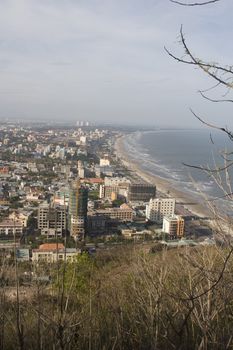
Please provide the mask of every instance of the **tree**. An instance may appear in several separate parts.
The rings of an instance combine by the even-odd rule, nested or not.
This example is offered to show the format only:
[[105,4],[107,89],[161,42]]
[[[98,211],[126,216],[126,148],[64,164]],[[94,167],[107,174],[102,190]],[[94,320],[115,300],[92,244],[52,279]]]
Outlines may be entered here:
[[[205,91],[199,90],[200,95],[205,99],[213,103],[232,103],[233,99],[222,98],[211,98],[209,94],[218,87],[223,87],[225,90],[225,97],[233,88],[233,65],[224,66],[220,64],[206,61],[199,58],[194,55],[190,47],[187,43],[182,24],[180,30],[180,41],[184,54],[180,55],[175,54],[165,47],[165,50],[169,56],[178,62],[186,64],[199,69],[212,79],[214,84]],[[219,167],[199,166],[194,166],[190,164],[183,164],[203,171],[214,180],[216,184],[223,192],[221,198],[225,198],[231,200],[233,195],[230,175],[229,170],[233,164],[233,159],[231,158],[232,152],[222,151],[223,166]],[[204,117],[199,116],[192,108],[190,108],[191,114],[203,124],[211,128],[222,132],[233,142],[233,133],[226,127],[219,126],[212,123],[206,122]],[[208,5],[221,1],[219,0],[214,0],[195,2],[187,2],[172,0],[170,2],[184,6],[191,6]],[[224,218],[222,214],[216,212],[216,206],[208,200],[208,203],[215,216],[219,217],[221,214],[221,219],[229,226],[230,221],[228,217]],[[210,134],[210,141],[214,143],[212,136]]]
[[[210,313],[205,321],[200,319],[196,307],[196,301],[206,313],[214,312],[220,316],[219,312],[214,305],[213,309],[207,308],[208,303],[210,306],[212,298],[217,298],[218,293],[224,294],[224,281],[229,270],[232,274],[232,266],[230,262],[232,261],[233,248],[232,237],[227,234],[232,234],[232,219],[227,215],[218,211],[216,206],[212,201],[205,197],[209,206],[214,214],[215,220],[215,232],[217,237],[220,238],[225,247],[216,248],[216,255],[214,254],[209,257],[208,268],[203,260],[202,266],[195,260],[188,258],[190,266],[193,266],[207,280],[204,288],[198,279],[195,285],[192,280],[190,286],[191,286],[190,295],[186,295],[182,300],[187,302],[188,308],[187,317],[184,322],[189,322],[188,319],[196,318],[202,328],[203,333],[198,348],[208,348],[214,339],[214,334],[210,334],[211,322],[212,322]],[[178,62],[183,63],[198,68],[213,80],[213,85],[208,89],[204,91],[200,90],[199,93],[205,99],[213,103],[232,103],[233,100],[225,97],[233,88],[233,65],[224,66],[220,64],[206,61],[199,58],[194,55],[185,37],[182,24],[180,30],[180,42],[184,52],[182,55],[176,55],[165,47],[165,49],[169,56]],[[189,167],[198,169],[208,174],[215,182],[218,187],[222,190],[222,194],[221,198],[232,201],[232,180],[229,171],[233,167],[232,152],[222,151],[223,165],[220,167],[198,166],[194,166],[190,164],[184,164]],[[222,132],[233,142],[233,133],[227,128],[207,122],[194,111],[190,108],[191,113],[203,124],[213,129],[216,129]],[[221,0],[214,0],[194,2],[189,2],[170,0],[170,2],[183,6],[199,6],[203,5],[207,6],[218,2]],[[211,98],[209,94],[218,87],[223,87],[225,90],[224,98]],[[228,338],[227,343],[227,347],[232,347],[232,339]],[[218,263],[222,266],[217,271],[212,267]],[[210,142],[214,142],[211,136],[210,134]],[[221,348],[219,338],[217,342]],[[219,252],[222,258],[219,261]],[[201,284],[202,287],[195,288]]]

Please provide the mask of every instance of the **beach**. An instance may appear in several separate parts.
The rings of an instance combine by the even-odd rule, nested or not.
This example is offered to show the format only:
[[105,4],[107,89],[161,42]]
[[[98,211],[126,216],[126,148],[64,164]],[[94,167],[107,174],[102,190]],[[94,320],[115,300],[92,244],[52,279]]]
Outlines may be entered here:
[[140,160],[137,161],[130,159],[125,148],[124,143],[124,139],[128,135],[124,135],[117,138],[115,142],[114,148],[118,158],[122,161],[123,165],[142,179],[147,182],[156,185],[157,191],[164,196],[174,198],[176,199],[177,206],[179,213],[187,213],[187,211],[196,216],[203,218],[212,218],[213,214],[208,206],[208,203],[200,193],[200,198],[193,198],[190,194],[174,188],[169,180],[153,174],[141,169],[140,164]]

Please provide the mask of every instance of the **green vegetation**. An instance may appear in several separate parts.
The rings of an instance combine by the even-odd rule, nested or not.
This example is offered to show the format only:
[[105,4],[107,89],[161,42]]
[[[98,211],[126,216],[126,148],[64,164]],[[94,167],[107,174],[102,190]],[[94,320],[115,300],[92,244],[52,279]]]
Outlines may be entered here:
[[11,209],[15,209],[22,208],[23,207],[23,203],[20,202],[20,199],[17,195],[16,197],[12,197],[10,200],[10,207]]
[[126,202],[124,201],[126,200],[119,199],[117,199],[113,201],[112,204],[113,207],[119,207]]
[[89,199],[92,200],[98,200],[99,198],[99,191],[97,190],[92,190],[94,191],[89,191],[88,196]]

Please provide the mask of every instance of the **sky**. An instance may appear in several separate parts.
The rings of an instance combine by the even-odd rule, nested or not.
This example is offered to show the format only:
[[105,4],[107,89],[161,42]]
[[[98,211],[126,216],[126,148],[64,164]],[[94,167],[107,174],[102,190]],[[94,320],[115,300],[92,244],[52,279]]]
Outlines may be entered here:
[[[182,23],[187,43],[196,57],[224,64],[232,64],[232,22],[233,0],[224,0],[212,5],[195,7],[183,7],[172,3],[167,0],[0,0],[0,118],[16,119],[51,120],[85,120],[118,124],[175,126],[182,127],[199,127],[200,123],[189,112],[190,107],[207,121],[233,128],[233,119],[231,111],[231,104],[214,104],[202,99],[197,91],[212,86],[213,82],[202,72],[192,67],[176,62],[165,53],[164,45],[177,55],[184,55],[178,36],[180,27]],[[211,97],[218,97],[222,91],[211,91]]]

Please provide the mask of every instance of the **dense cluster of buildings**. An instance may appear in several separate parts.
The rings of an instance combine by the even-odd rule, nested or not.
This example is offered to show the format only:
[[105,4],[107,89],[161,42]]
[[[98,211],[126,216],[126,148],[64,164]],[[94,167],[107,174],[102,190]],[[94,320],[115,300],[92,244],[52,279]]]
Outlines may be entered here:
[[[96,129],[83,122],[78,122],[77,128],[64,129],[38,128],[8,125],[0,127],[0,240],[7,241],[16,237],[25,242],[38,237],[47,244],[53,244],[49,241],[56,239],[61,243],[65,235],[73,238],[74,246],[80,241],[84,242],[87,237],[108,239],[120,236],[124,239],[140,240],[149,237],[155,237],[150,225],[157,225],[156,230],[167,235],[168,239],[180,238],[184,236],[184,219],[176,214],[176,202],[174,198],[166,198],[157,196],[155,185],[146,182],[136,175],[127,175],[122,170],[112,146],[114,141],[114,132],[103,129]],[[67,258],[71,260],[80,252],[75,248],[66,249],[62,246],[42,245],[28,253],[22,249],[21,253],[35,261],[42,261],[53,262]]]

